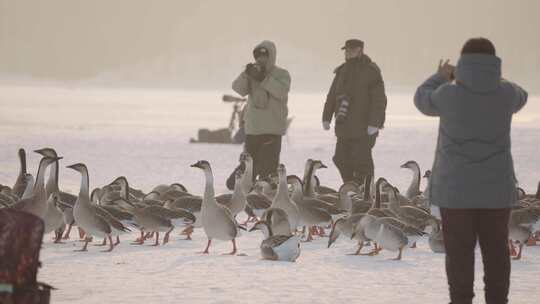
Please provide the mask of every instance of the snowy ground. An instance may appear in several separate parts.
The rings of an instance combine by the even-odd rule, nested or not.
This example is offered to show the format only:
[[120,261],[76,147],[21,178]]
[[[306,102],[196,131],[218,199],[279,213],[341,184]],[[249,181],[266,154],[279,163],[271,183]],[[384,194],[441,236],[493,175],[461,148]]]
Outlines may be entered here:
[[[352,257],[345,254],[355,251],[354,243],[342,238],[330,249],[326,248],[327,239],[319,239],[309,244],[302,244],[302,254],[297,263],[277,263],[259,260],[258,246],[262,238],[259,233],[244,233],[238,241],[240,252],[248,255],[232,257],[218,255],[231,249],[229,243],[216,243],[209,256],[199,255],[206,242],[203,231],[196,231],[193,241],[183,241],[176,232],[172,243],[158,247],[128,245],[136,236],[124,236],[124,242],[111,253],[101,253],[99,247],[90,247],[87,253],[73,252],[80,244],[73,239],[66,244],[52,245],[47,235],[41,255],[43,267],[40,271],[40,279],[59,288],[53,294],[53,303],[176,303],[184,300],[193,303],[336,303],[346,300],[369,303],[439,303],[447,301],[447,290],[444,271],[444,256],[431,253],[424,240],[417,249],[405,251],[403,261],[389,261],[394,253],[384,253],[378,257]],[[229,145],[188,144],[189,137],[195,136],[199,127],[216,128],[227,126],[231,105],[221,104],[218,92],[197,92],[130,90],[75,89],[0,86],[0,183],[12,185],[18,172],[17,149],[23,146],[28,152],[29,170],[34,173],[39,157],[29,151],[45,146],[53,146],[63,157],[62,166],[82,161],[89,166],[91,187],[101,186],[124,174],[134,187],[148,191],[154,186],[161,183],[183,182],[193,193],[202,193],[203,173],[188,166],[200,159],[208,159],[213,166],[218,194],[225,192],[224,181],[236,163],[241,147]],[[398,167],[407,160],[415,159],[425,170],[432,164],[437,121],[420,116],[412,107],[411,92],[389,94],[388,122],[375,147],[376,174],[385,177],[402,189],[407,187],[411,174]],[[312,158],[320,159],[331,167],[319,173],[323,184],[335,187],[339,185],[339,177],[331,162],[334,140],[332,133],[320,131],[320,116],[324,95],[295,94],[290,97],[290,113],[295,117],[288,136],[284,139],[282,158],[290,173],[301,174],[305,159]],[[518,180],[528,193],[536,190],[540,169],[540,114],[539,97],[533,97],[522,113],[516,117],[513,132],[513,151]],[[527,247],[522,261],[512,263],[511,303],[536,303],[540,295],[538,284],[540,276],[540,247]],[[60,180],[62,190],[78,192],[79,178],[75,172],[62,170]],[[476,303],[483,303],[481,260],[477,260]]]

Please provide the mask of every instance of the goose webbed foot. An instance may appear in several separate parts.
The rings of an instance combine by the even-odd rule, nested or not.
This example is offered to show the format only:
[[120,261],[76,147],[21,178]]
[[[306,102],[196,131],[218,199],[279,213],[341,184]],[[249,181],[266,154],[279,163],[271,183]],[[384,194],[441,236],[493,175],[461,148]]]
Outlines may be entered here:
[[114,246],[116,246],[120,244],[120,239],[118,235],[116,238],[116,243],[115,241]]

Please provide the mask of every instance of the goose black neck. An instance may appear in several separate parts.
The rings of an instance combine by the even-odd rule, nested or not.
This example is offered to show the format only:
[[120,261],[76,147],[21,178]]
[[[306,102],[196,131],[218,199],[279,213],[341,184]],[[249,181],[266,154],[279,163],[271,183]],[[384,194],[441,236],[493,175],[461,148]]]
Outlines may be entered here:
[[308,193],[309,190],[311,186],[311,178],[313,174],[314,164],[314,162],[311,162],[311,163],[308,170],[303,182],[304,186],[304,193]]
[[36,189],[38,184],[44,185],[43,184],[43,179],[44,179],[43,175],[48,164],[47,165],[48,158],[44,157],[45,158],[42,158],[39,165],[37,174],[34,185],[34,189]]
[[270,224],[266,223],[264,224],[267,226],[269,237],[272,237],[273,236],[273,232]]
[[21,168],[20,170],[22,176],[23,175],[27,173],[26,155],[24,150],[22,148],[19,152],[19,155]]

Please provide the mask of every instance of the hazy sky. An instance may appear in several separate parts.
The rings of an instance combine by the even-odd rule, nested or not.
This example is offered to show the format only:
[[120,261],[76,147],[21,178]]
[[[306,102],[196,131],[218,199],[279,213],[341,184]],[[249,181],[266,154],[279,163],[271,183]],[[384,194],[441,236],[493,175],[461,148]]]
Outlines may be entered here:
[[540,1],[536,0],[468,0],[446,1],[424,0],[364,1],[283,1],[246,1],[110,0],[0,0],[0,76],[31,77],[93,83],[150,86],[160,85],[169,87],[228,90],[232,80],[251,59],[252,47],[262,39],[274,40],[278,48],[278,65],[288,68],[293,78],[293,89],[299,91],[327,91],[333,68],[341,63],[343,55],[339,48],[347,38],[356,37],[366,41],[366,52],[379,64],[389,88],[413,87],[433,72],[440,56],[456,59],[465,39],[475,36],[484,36],[493,40],[503,61],[503,76],[521,83],[530,90],[540,91]]

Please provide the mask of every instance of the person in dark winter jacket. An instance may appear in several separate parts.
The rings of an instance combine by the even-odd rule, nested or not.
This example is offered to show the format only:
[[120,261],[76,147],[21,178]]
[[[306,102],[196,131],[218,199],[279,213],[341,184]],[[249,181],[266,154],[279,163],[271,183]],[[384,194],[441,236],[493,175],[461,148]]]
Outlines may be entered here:
[[418,88],[414,100],[416,107],[427,116],[439,116],[439,133],[429,189],[430,202],[440,207],[446,253],[446,267],[451,303],[472,303],[474,275],[474,253],[477,240],[480,245],[484,267],[485,297],[487,303],[507,303],[510,277],[510,260],[508,246],[508,224],[511,208],[517,198],[510,136],[512,116],[524,106],[527,100],[527,93],[517,85],[501,78],[501,59],[497,57],[493,44],[485,38],[476,38],[466,41],[455,69],[448,61],[439,64],[439,70]]
[[374,167],[372,155],[372,150],[380,130],[384,125],[387,100],[383,81],[380,69],[364,52],[364,45],[363,41],[356,39],[347,40],[344,47],[346,62],[335,69],[335,75],[325,102],[322,118],[323,129],[329,130],[333,116],[335,116],[335,133],[337,140],[333,160],[341,175],[343,182],[354,181],[362,183],[365,177],[374,175]]

